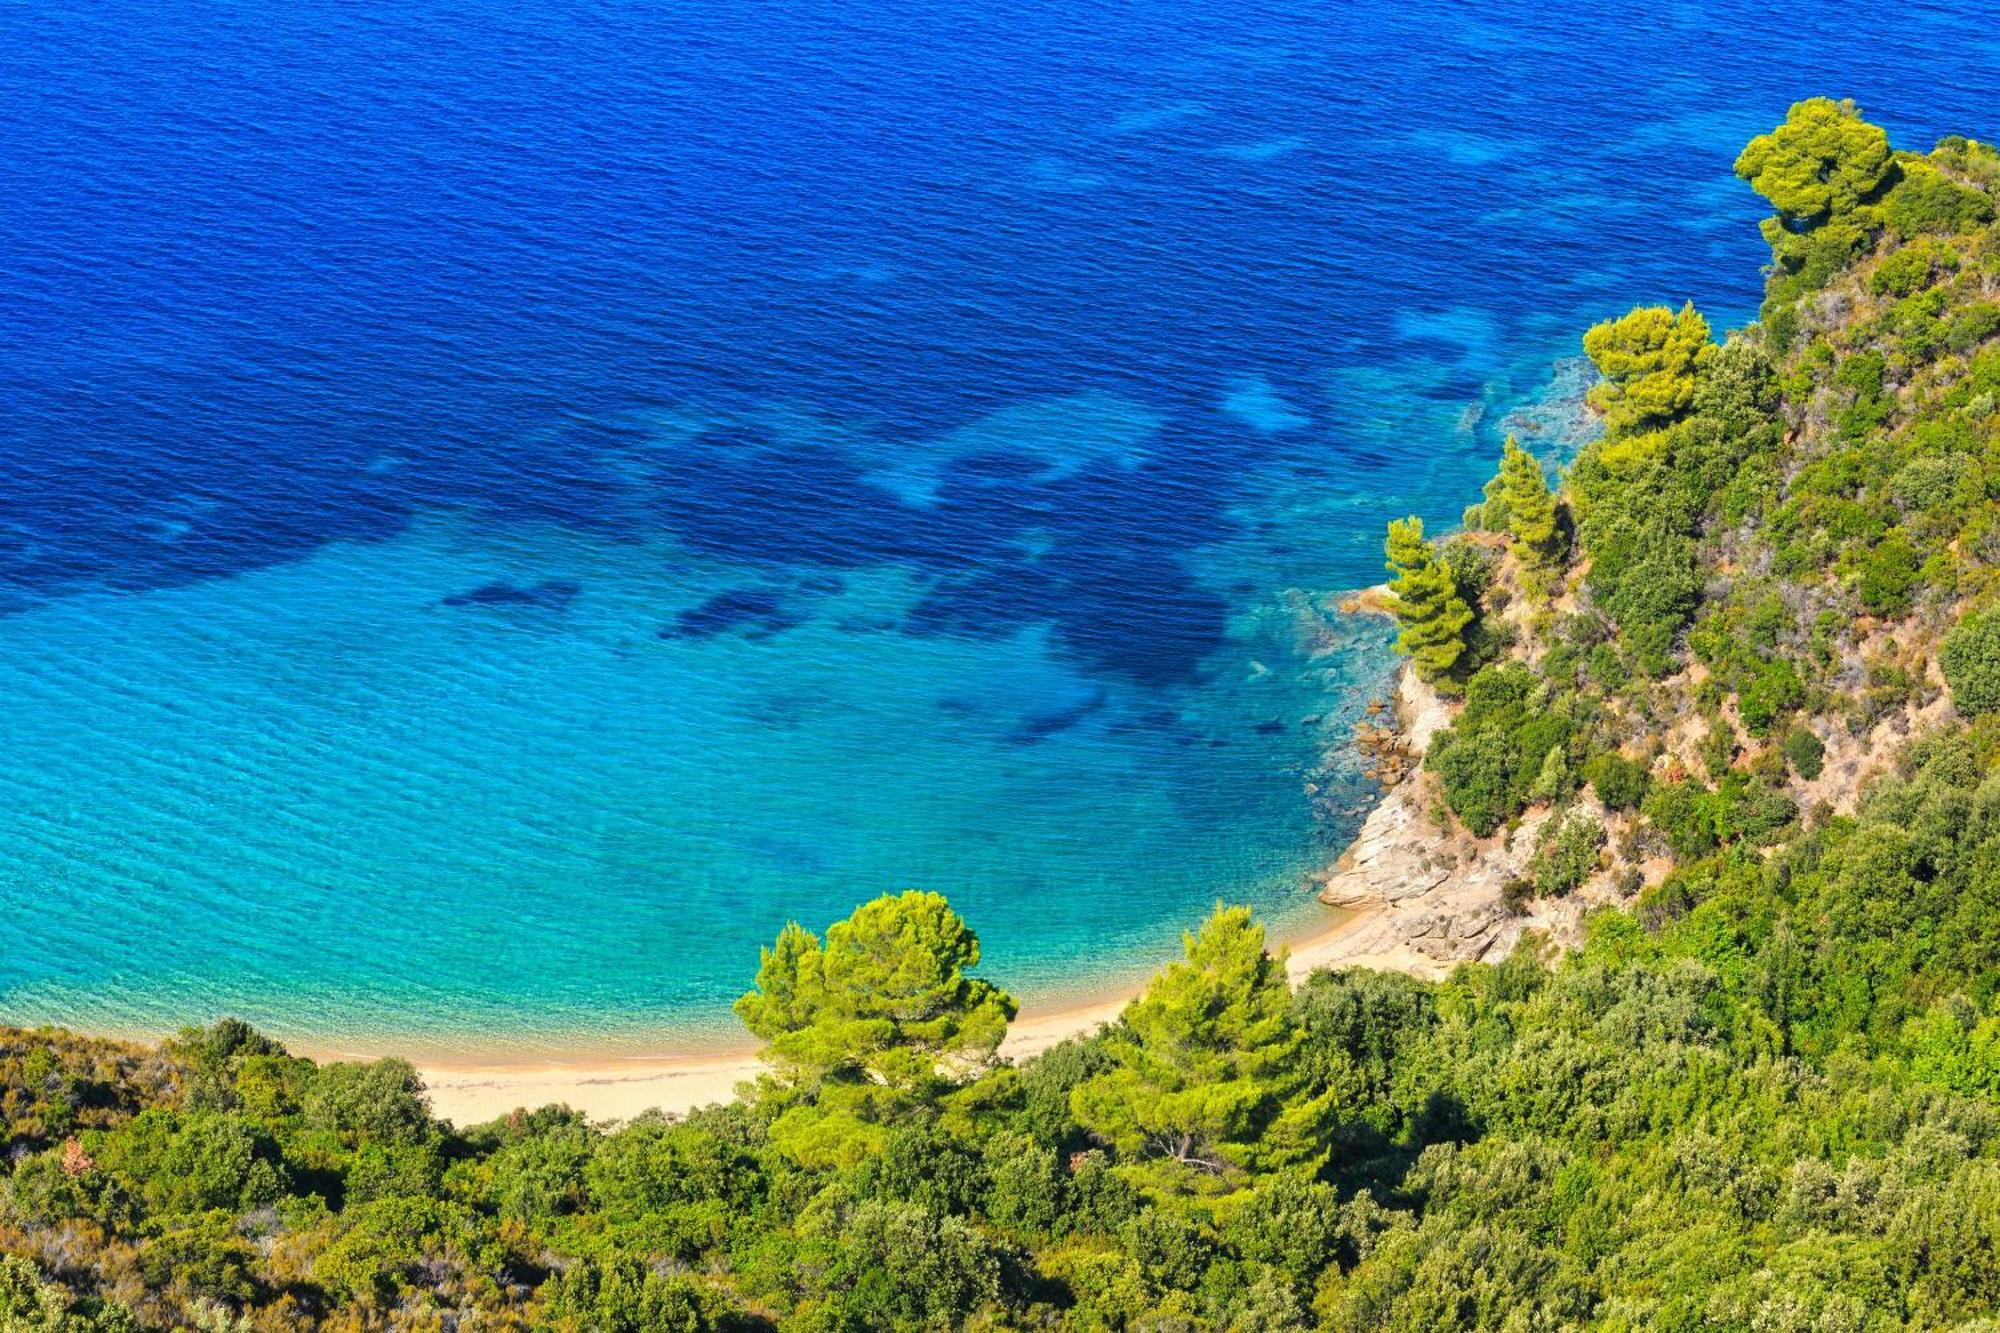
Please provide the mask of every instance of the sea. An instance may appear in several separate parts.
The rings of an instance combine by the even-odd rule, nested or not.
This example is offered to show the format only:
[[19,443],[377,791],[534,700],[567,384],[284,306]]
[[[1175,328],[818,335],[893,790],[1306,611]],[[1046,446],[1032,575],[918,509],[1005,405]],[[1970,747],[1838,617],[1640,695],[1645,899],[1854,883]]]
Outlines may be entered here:
[[1445,532],[1491,472],[1508,431],[1557,467],[1588,433],[1580,331],[1639,303],[1695,301],[1720,332],[1754,317],[1763,203],[1730,173],[1735,151],[1806,95],[1852,96],[1905,147],[2000,134],[2000,32],[1985,4],[1827,5],[1087,0],[545,0],[536,6],[469,0],[54,0],[0,7],[0,1020],[149,1034],[231,1013],[313,1047],[380,1051],[634,1051],[725,1040],[760,949],[788,919],[820,929],[879,892],[942,891],[981,936],[981,972],[1034,1004],[1144,973],[1218,900],[1253,903],[1279,931],[1311,923],[1311,874],[1339,853],[1376,792],[1349,740],[1394,670],[1387,625],[1338,612],[1342,593],[1378,581],[1385,520],[1413,513]]

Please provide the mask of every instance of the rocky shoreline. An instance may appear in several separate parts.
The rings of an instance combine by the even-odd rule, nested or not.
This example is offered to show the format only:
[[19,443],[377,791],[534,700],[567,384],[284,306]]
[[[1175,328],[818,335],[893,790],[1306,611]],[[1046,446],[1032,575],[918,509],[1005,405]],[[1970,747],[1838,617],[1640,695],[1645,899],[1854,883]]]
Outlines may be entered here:
[[[1457,708],[1406,665],[1399,668],[1393,698],[1358,739],[1375,761],[1373,771],[1386,790],[1340,858],[1316,878],[1319,900],[1333,907],[1372,910],[1368,928],[1380,953],[1408,955],[1408,970],[1435,976],[1464,961],[1498,961],[1532,931],[1566,948],[1581,942],[1583,917],[1593,906],[1623,900],[1602,870],[1576,892],[1559,900],[1532,900],[1517,908],[1507,905],[1506,887],[1526,874],[1539,830],[1552,813],[1546,807],[1529,811],[1514,827],[1477,839],[1444,815],[1434,779],[1421,765],[1434,736],[1451,723]],[[1367,589],[1342,605],[1348,613],[1380,613],[1382,589]],[[1588,798],[1574,808],[1607,823],[1617,822]]]

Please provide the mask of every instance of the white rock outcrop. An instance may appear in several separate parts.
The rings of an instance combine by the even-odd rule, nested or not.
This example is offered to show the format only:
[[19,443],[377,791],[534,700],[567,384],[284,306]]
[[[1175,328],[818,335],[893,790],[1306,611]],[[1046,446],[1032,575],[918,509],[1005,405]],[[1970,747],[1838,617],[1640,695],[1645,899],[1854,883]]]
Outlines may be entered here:
[[[1443,969],[1462,961],[1494,961],[1505,956],[1528,930],[1539,930],[1567,943],[1576,939],[1587,895],[1555,903],[1532,903],[1524,914],[1506,906],[1504,887],[1525,873],[1547,810],[1531,810],[1514,829],[1480,839],[1433,813],[1440,803],[1434,780],[1420,769],[1384,795],[1340,860],[1322,878],[1319,899],[1335,907],[1378,909],[1382,933]],[[1399,674],[1394,711],[1405,746],[1420,756],[1454,715],[1451,704],[1407,668]]]

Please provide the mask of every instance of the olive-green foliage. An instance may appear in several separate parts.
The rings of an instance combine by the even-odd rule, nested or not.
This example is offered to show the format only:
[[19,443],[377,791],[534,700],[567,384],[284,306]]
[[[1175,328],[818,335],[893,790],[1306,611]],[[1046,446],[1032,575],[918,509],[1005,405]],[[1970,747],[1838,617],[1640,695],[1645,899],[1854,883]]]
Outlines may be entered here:
[[1562,709],[1535,705],[1538,687],[1532,672],[1515,661],[1482,668],[1468,683],[1465,708],[1452,726],[1435,737],[1424,762],[1437,774],[1449,807],[1473,833],[1483,837],[1520,812],[1532,798],[1538,781],[1552,768],[1551,752],[1562,752],[1549,800],[1567,793],[1567,750],[1574,738],[1574,724]]
[[807,1219],[803,1229],[816,1268],[800,1318],[801,1327],[884,1331],[898,1333],[949,1327],[969,1313],[998,1303],[1004,1297],[1002,1251],[968,1218],[939,1214],[914,1204],[872,1201],[849,1208],[834,1206]]
[[368,1201],[344,1210],[335,1237],[313,1262],[314,1279],[339,1298],[372,1306],[387,1306],[422,1286],[434,1270],[457,1262],[474,1223],[473,1215],[461,1205],[429,1197],[396,1197]]
[[543,1314],[549,1328],[564,1333],[707,1333],[712,1326],[699,1291],[685,1278],[664,1276],[637,1258],[585,1259],[571,1265],[547,1284]]
[[1825,745],[1815,733],[1803,726],[1796,726],[1787,732],[1782,745],[1784,755],[1795,772],[1807,782],[1818,778],[1823,769],[1825,754]]
[[[1318,972],[1309,977],[1294,996],[1294,1016],[1305,1032],[1300,1055],[1309,1089],[1320,1093],[1343,1090],[1370,1115],[1379,1107],[1393,1119],[1387,1103],[1397,1068],[1410,1042],[1434,1026],[1438,1018],[1434,992],[1412,978],[1399,974],[1353,970],[1342,972]],[[1395,1125],[1385,1122],[1374,1127],[1388,1133]]]
[[1550,818],[1541,831],[1531,871],[1536,892],[1543,897],[1561,896],[1579,887],[1598,866],[1606,836],[1601,822],[1580,812],[1573,811]]
[[1962,354],[2000,333],[2000,303],[1981,301],[1971,303],[1954,313],[1946,334],[1946,346],[1951,352]]
[[1395,650],[1410,657],[1427,678],[1441,676],[1457,665],[1466,650],[1466,632],[1475,614],[1460,594],[1455,574],[1441,562],[1434,546],[1424,539],[1422,519],[1413,517],[1390,522],[1385,547],[1388,568],[1395,576],[1390,585],[1389,607],[1400,627]]
[[1956,183],[1934,163],[1912,158],[1902,165],[1899,178],[1883,200],[1883,218],[1887,225],[1902,237],[1914,237],[1929,233],[1957,234],[1993,220],[1994,204],[1985,192]]
[[284,1180],[274,1147],[239,1116],[208,1112],[178,1113],[153,1108],[134,1118],[117,1136],[104,1140],[96,1155],[101,1169],[125,1180],[127,1189],[153,1213],[162,1215],[200,1213],[213,1209],[243,1211],[273,1202],[284,1190]]
[[393,1059],[366,1063],[343,1063],[320,1066],[304,1099],[303,1112],[308,1123],[351,1140],[371,1139],[384,1144],[418,1144],[432,1135],[434,1127],[420,1080],[408,1062]]
[[649,1252],[689,1261],[726,1237],[731,1221],[762,1204],[769,1187],[763,1167],[747,1145],[750,1136],[721,1116],[711,1114],[679,1124],[656,1115],[640,1116],[609,1137],[590,1137],[580,1161],[568,1147],[568,1134],[538,1188],[558,1196],[548,1214],[589,1210],[614,1234]]
[[1961,714],[1975,716],[2000,710],[2000,612],[1984,611],[1966,616],[1947,634],[1939,654],[1939,663],[1952,692],[1953,703]]
[[1860,602],[1869,612],[1880,615],[1900,615],[1908,610],[1919,585],[1920,557],[1914,545],[1898,532],[1878,543],[1862,563],[1856,586]]
[[1930,243],[1915,243],[1893,250],[1882,259],[1868,279],[1868,288],[1872,294],[1907,297],[1930,286],[1938,278],[1941,269],[1954,269],[1959,265],[1953,250]]
[[[1713,681],[1736,694],[1740,719],[1751,736],[1766,737],[1807,700],[1804,677],[1786,651],[1798,630],[1790,609],[1779,594],[1749,581],[1742,582],[1729,600],[1712,604],[1687,637],[1695,656],[1709,667]],[[1723,738],[1727,729],[1711,728],[1712,735]],[[1719,766],[1726,767],[1732,755],[1724,752]]]
[[1584,768],[1584,776],[1605,806],[1615,810],[1636,808],[1644,799],[1650,782],[1649,770],[1644,764],[1612,752],[1593,755]]
[[1692,779],[1653,783],[1641,808],[1651,824],[1664,836],[1676,858],[1685,861],[1698,860],[1724,844],[1742,842],[1752,846],[1766,845],[1789,827],[1798,814],[1796,805],[1781,791],[1745,773],[1729,771],[1713,790]]

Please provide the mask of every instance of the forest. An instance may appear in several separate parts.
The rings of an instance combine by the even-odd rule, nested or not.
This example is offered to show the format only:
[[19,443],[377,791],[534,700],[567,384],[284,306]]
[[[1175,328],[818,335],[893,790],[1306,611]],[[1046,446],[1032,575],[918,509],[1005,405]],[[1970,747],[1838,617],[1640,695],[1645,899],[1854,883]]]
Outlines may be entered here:
[[[1485,838],[1546,813],[1520,905],[1612,885],[1572,950],[1532,936],[1502,962],[1462,965],[1438,982],[1364,970],[1320,971],[1295,987],[1248,910],[1220,905],[1113,1025],[1015,1066],[996,1057],[1016,1002],[981,970],[977,931],[934,892],[881,897],[819,933],[791,925],[764,952],[736,1013],[764,1047],[768,1072],[735,1103],[605,1127],[553,1106],[462,1129],[437,1120],[404,1062],[314,1064],[232,1019],[144,1047],[47,1030],[0,1031],[0,1329],[1127,1330],[1275,1333],[1290,1330],[2000,1330],[2000,494],[2000,151],[1961,137],[1905,152],[1850,104],[1812,98],[1743,150],[1735,172],[1771,205],[1767,297],[1755,325],[1719,336],[1693,307],[1640,307],[1584,334],[1601,434],[1555,475],[1515,439],[1459,532],[1432,538],[1414,518],[1389,524],[1390,601],[1409,666],[1459,702],[1423,760],[1443,819]],[[1885,771],[1843,786],[1864,759]]]

